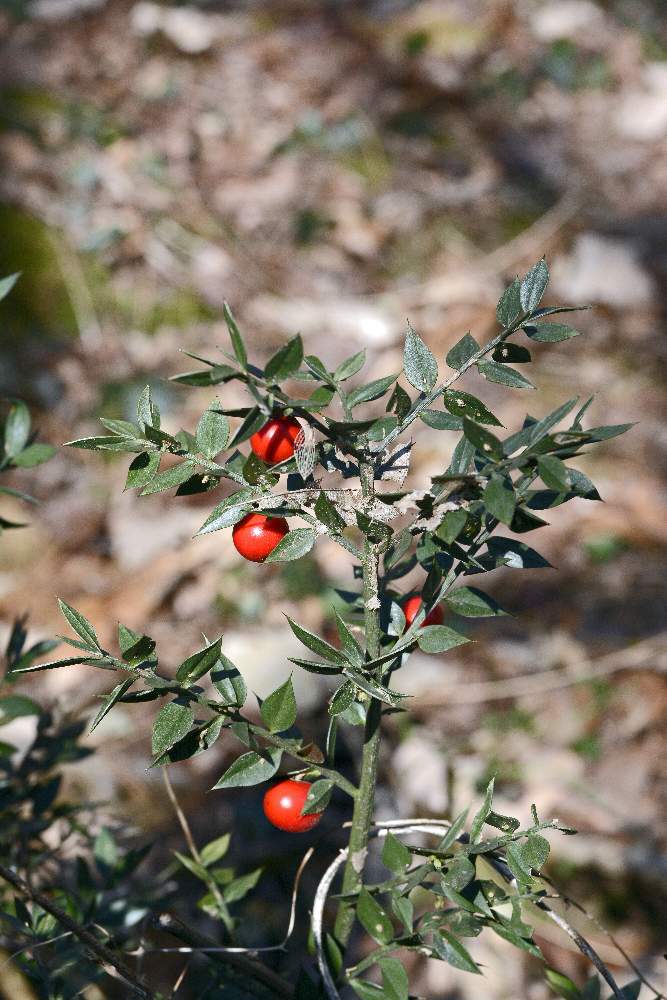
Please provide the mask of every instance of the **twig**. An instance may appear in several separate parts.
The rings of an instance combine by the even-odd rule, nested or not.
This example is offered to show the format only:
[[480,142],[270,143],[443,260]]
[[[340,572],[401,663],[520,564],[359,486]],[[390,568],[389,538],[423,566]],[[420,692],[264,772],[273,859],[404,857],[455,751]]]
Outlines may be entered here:
[[215,962],[236,969],[248,978],[264,985],[273,990],[279,996],[291,998],[293,994],[292,988],[278,974],[262,963],[253,961],[251,957],[252,949],[218,947],[212,940],[188,927],[172,914],[162,913],[158,919],[158,927],[185,942],[185,947],[177,948],[167,948],[145,949],[145,953],[166,953],[191,955],[197,953],[206,954]]
[[[595,660],[592,667],[589,660],[582,659],[565,668],[556,668],[538,673],[522,674],[506,679],[465,684],[442,689],[436,693],[432,693],[421,703],[421,707],[438,707],[456,704],[470,704],[539,695],[624,671],[650,670],[661,674],[667,672],[667,633],[642,641],[633,646],[607,654]],[[570,673],[572,667],[590,667],[586,672],[579,674]],[[421,700],[417,697],[412,704],[419,710]]]
[[52,916],[84,945],[98,960],[107,971],[113,969],[132,989],[135,994],[147,1000],[154,1000],[154,994],[134,973],[119,954],[99,942],[93,934],[70,918],[61,908],[41,892],[30,887],[23,879],[10,869],[0,863],[0,877],[10,884],[19,894],[35,903]]
[[569,924],[567,920],[542,901],[538,901],[536,905],[558,926],[567,934],[584,956],[588,958],[612,990],[613,996],[619,1000],[624,1000],[624,995],[616,983],[614,978],[609,970],[598,954],[585,938]]

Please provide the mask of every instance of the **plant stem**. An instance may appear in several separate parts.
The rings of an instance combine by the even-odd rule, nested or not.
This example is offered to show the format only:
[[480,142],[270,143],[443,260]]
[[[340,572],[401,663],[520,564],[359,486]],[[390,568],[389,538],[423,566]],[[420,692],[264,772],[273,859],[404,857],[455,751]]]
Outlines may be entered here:
[[[369,834],[372,822],[380,743],[381,701],[371,698],[368,706],[361,763],[361,772],[348,843],[348,856],[345,868],[342,887],[343,894],[357,893],[362,884],[362,876],[367,854]],[[381,638],[379,590],[379,553],[377,544],[366,537],[362,562],[366,642],[367,653],[371,660],[379,655]],[[343,946],[348,942],[354,921],[354,906],[344,899],[339,906],[335,927],[335,936]],[[362,496],[367,502],[374,497],[374,464],[366,462],[360,465]]]

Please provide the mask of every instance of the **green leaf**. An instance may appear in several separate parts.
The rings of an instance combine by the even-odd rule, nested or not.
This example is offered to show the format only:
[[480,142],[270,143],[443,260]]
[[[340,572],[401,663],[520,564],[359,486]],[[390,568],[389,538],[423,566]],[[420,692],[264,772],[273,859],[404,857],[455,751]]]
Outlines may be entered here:
[[6,297],[15,285],[22,272],[16,272],[0,280],[0,301]]
[[577,403],[576,396],[560,406],[543,418],[537,421],[530,427],[528,440],[529,444],[533,446],[539,441],[566,416],[568,415]]
[[558,457],[551,455],[546,455],[538,458],[538,468],[540,476],[547,487],[554,489],[558,492],[569,492],[570,486],[567,467]]
[[152,729],[152,752],[155,758],[161,756],[187,735],[194,721],[194,714],[190,706],[173,701],[164,706],[157,715]]
[[254,751],[246,753],[237,758],[213,787],[215,789],[253,786],[263,782],[274,776],[278,769],[282,755],[282,750],[275,748],[267,748],[262,755]]
[[597,977],[595,975],[587,981],[583,988],[581,1000],[600,1000],[600,983]]
[[516,496],[509,476],[502,476],[493,474],[484,489],[483,498],[484,504],[489,513],[499,521],[509,526],[511,524],[516,506]]
[[475,869],[474,865],[468,858],[463,855],[458,855],[447,863],[447,869],[443,874],[441,879],[443,886],[456,892],[461,892],[473,879],[475,875]]
[[419,648],[426,653],[443,653],[454,647],[470,642],[469,638],[444,625],[430,625],[421,627],[417,633],[416,637]]
[[481,838],[482,829],[486,820],[492,809],[493,798],[495,782],[495,778],[491,778],[487,787],[485,797],[481,807],[475,815],[471,824],[470,841],[473,844],[477,843]]
[[459,431],[463,428],[461,418],[442,411],[431,409],[426,409],[419,412],[419,418],[428,426],[437,430],[448,430]]
[[303,360],[303,345],[301,336],[297,334],[274,354],[272,358],[266,364],[264,373],[267,380],[272,383],[279,382],[294,374],[300,367]]
[[158,452],[142,452],[135,457],[129,467],[125,486],[125,490],[137,488],[142,488],[150,483],[158,471],[162,455]]
[[505,565],[511,568],[523,569],[536,568],[547,568],[552,565],[542,556],[529,546],[519,541],[496,535],[487,540],[487,547],[496,566]]
[[105,698],[90,727],[89,733],[93,732],[111,710],[116,703],[123,697],[135,682],[135,678],[129,677],[120,682]]
[[41,710],[39,705],[31,699],[26,696],[17,694],[12,694],[4,697],[0,697],[0,725],[4,725],[16,718],[41,714]]
[[389,375],[353,389],[347,396],[348,407],[353,408],[364,402],[372,401],[381,397],[391,387],[398,377],[397,375]]
[[497,346],[492,353],[492,358],[495,362],[507,364],[507,363],[516,364],[528,363],[532,360],[530,352],[527,348],[513,343],[506,342]]
[[15,467],[22,468],[31,468],[42,464],[52,458],[56,452],[56,448],[50,444],[36,442],[29,445],[14,458],[12,463]]
[[411,854],[408,848],[395,836],[390,832],[388,832],[384,842],[382,853],[382,862],[389,870],[397,874],[402,874],[411,863]]
[[61,599],[58,600],[60,610],[74,631],[83,641],[86,648],[99,652],[102,651],[94,628],[90,622],[81,614]]
[[263,722],[271,733],[285,732],[293,725],[297,716],[297,708],[291,675],[288,680],[266,698],[262,703],[260,711]]
[[226,855],[230,843],[231,835],[227,833],[216,838],[205,845],[200,851],[200,856],[202,864],[206,867],[219,861]]
[[320,637],[299,625],[292,619],[288,616],[286,616],[288,622],[295,636],[309,649],[325,659],[338,664],[343,665],[347,662],[346,658],[342,652]]
[[386,411],[394,413],[400,422],[406,417],[410,410],[412,405],[411,399],[408,393],[397,382],[386,406]]
[[392,690],[366,676],[350,667],[346,667],[343,672],[355,683],[355,685],[373,697],[392,707],[397,707],[406,696],[398,692]]
[[454,967],[472,973],[481,974],[481,971],[468,952],[458,939],[444,929],[440,929],[433,937],[433,949],[438,957]]
[[30,433],[31,421],[29,409],[21,400],[12,405],[7,416],[4,429],[4,447],[6,455],[13,459],[26,447]]
[[146,385],[138,398],[136,410],[140,428],[145,429],[153,428],[160,429],[160,416],[159,411],[152,400],[150,386]]
[[492,362],[478,362],[477,366],[480,373],[490,382],[501,384],[514,388],[527,389],[535,389],[534,385],[520,373],[511,367],[491,361]]
[[223,702],[228,705],[235,705],[241,708],[246,700],[247,689],[244,679],[232,661],[221,651],[218,660],[211,671],[211,679],[215,687],[221,696]]
[[331,375],[324,364],[321,359],[314,355],[308,355],[304,357],[304,362],[309,369],[316,377],[322,381],[329,383],[332,379]]
[[301,815],[305,815],[318,814],[324,812],[329,803],[335,783],[329,779],[322,779],[311,784],[303,807],[301,811]]
[[321,491],[315,504],[314,511],[317,518],[331,531],[335,534],[339,534],[345,526],[345,522],[334,505],[327,497],[325,493]]
[[469,587],[459,587],[445,598],[445,602],[452,611],[464,617],[480,617],[501,616],[507,614],[492,597],[475,588]]
[[408,327],[405,341],[403,361],[404,370],[406,378],[413,387],[421,392],[429,392],[434,386],[438,377],[438,366],[433,355],[422,339],[408,321]]
[[[640,994],[642,985],[641,980],[635,980],[621,988],[621,993],[623,997],[623,1000],[637,1000]],[[609,1000],[614,1000],[614,998],[610,996]]]
[[226,903],[231,904],[244,898],[256,885],[262,873],[263,869],[260,867],[251,872],[240,876],[234,879],[227,885],[223,888],[223,897]]
[[407,933],[411,935],[414,924],[414,905],[410,899],[403,896],[395,895],[392,899],[392,908],[396,916],[402,923],[405,928]]
[[219,661],[222,640],[220,638],[190,656],[180,664],[176,673],[176,678],[183,686],[188,686],[194,683],[206,674]]
[[232,526],[242,519],[251,509],[251,501],[259,496],[255,489],[245,487],[221,501],[208,516],[201,528],[195,534],[200,535],[214,532],[223,528]]
[[449,367],[455,370],[461,370],[466,363],[481,349],[479,344],[468,331],[448,352],[446,358],[446,362]]
[[243,340],[235,319],[228,303],[226,301],[223,305],[223,315],[229,332],[233,350],[239,364],[243,370],[247,370],[247,354]]
[[360,646],[355,637],[337,611],[335,612],[337,629],[341,642],[341,646],[343,651],[351,663],[356,666],[361,666],[364,661],[364,654]]
[[356,690],[354,683],[350,680],[346,680],[335,692],[330,701],[328,710],[330,716],[334,717],[346,711],[355,700]]
[[520,301],[521,305],[526,312],[531,312],[538,307],[548,284],[549,278],[549,272],[546,260],[543,258],[530,269],[521,282],[520,291]]
[[468,813],[468,809],[465,809],[454,819],[448,831],[438,845],[438,850],[443,853],[449,850],[456,841],[459,835],[464,828],[466,823]]
[[201,417],[198,423],[196,434],[197,447],[208,459],[212,459],[225,448],[229,440],[230,431],[229,420],[225,415],[213,409],[208,409]]
[[237,446],[243,443],[251,437],[254,433],[262,428],[267,420],[266,414],[258,407],[254,407],[247,414],[238,428],[229,446]]
[[579,336],[581,332],[569,326],[564,324],[546,322],[535,325],[530,324],[524,327],[524,331],[531,340],[539,342],[552,343],[561,342]]
[[192,461],[186,460],[167,469],[155,475],[142,490],[140,495],[145,496],[150,495],[176,487],[187,481],[192,476],[195,471],[196,466]]
[[343,382],[359,372],[365,363],[366,357],[366,352],[363,348],[362,350],[342,362],[336,369],[334,373],[334,380],[337,382]]
[[498,321],[504,328],[509,328],[522,312],[522,306],[520,292],[521,285],[519,279],[515,278],[511,284],[506,288],[497,304],[496,313]]
[[373,939],[382,944],[387,944],[393,939],[393,924],[384,910],[371,895],[366,888],[362,887],[359,896],[356,909],[357,918],[367,932]]
[[447,410],[456,416],[467,417],[479,423],[497,426],[502,426],[501,422],[494,416],[480,400],[473,396],[460,390],[448,390],[443,393],[443,401]]
[[459,475],[467,473],[475,455],[475,447],[465,436],[460,438],[454,450],[447,472],[448,474]]
[[549,857],[550,847],[548,840],[543,836],[536,834],[530,834],[520,846],[522,859],[526,868],[532,869],[540,872]]
[[315,532],[311,527],[294,529],[285,535],[265,560],[266,563],[277,562],[289,562],[300,558],[309,552],[312,548],[316,537]]
[[401,962],[397,958],[386,957],[378,960],[378,965],[381,971],[382,979],[383,994],[386,1000],[408,1000],[409,994],[409,986],[407,973]]
[[504,454],[502,444],[498,438],[485,428],[474,422],[470,419],[464,416],[463,421],[463,429],[466,439],[470,441],[480,453],[489,459],[502,460]]
[[554,969],[547,968],[545,971],[546,978],[549,984],[556,993],[567,1000],[582,1000],[582,993],[573,981],[568,977]]

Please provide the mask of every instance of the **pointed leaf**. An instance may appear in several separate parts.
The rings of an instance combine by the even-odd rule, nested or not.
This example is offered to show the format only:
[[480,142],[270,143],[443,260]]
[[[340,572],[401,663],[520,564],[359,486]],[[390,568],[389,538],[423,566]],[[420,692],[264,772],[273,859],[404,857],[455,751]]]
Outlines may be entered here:
[[141,496],[147,496],[179,486],[191,477],[195,471],[195,465],[191,460],[186,460],[163,471],[156,474],[141,491]]
[[524,331],[531,340],[539,342],[550,343],[555,343],[564,341],[581,335],[579,331],[565,324],[553,323],[548,323],[531,324],[524,327]]
[[297,709],[291,675],[287,681],[266,698],[261,705],[260,711],[262,719],[268,730],[273,733],[283,732],[289,729],[294,724],[297,714]]
[[447,389],[443,395],[443,401],[447,410],[456,416],[467,417],[479,423],[498,426],[502,426],[501,422],[494,416],[480,400],[473,396],[460,390]]
[[434,386],[438,377],[438,367],[432,353],[421,338],[409,323],[405,341],[403,361],[405,375],[408,381],[413,387],[421,392],[429,392]]
[[446,626],[440,625],[428,625],[420,628],[416,636],[417,642],[421,650],[427,653],[440,653],[469,642],[469,638]]
[[365,362],[366,352],[364,348],[361,351],[343,361],[336,369],[334,373],[334,381],[339,382],[344,381],[356,374],[363,366]]
[[235,319],[228,303],[226,301],[223,306],[223,314],[230,336],[234,353],[238,361],[241,368],[247,370],[247,354],[243,340]]
[[300,335],[297,335],[286,344],[278,350],[266,364],[264,373],[267,380],[273,383],[279,382],[294,374],[300,367],[303,360],[303,344]]
[[81,614],[65,602],[59,599],[58,603],[61,611],[74,631],[83,641],[86,648],[100,652],[102,651],[94,628],[90,622]]
[[208,409],[201,417],[198,423],[196,434],[197,447],[208,459],[214,459],[218,453],[224,450],[229,440],[230,430],[228,417],[214,409]]
[[353,408],[364,402],[372,401],[384,395],[397,379],[398,375],[389,375],[353,389],[347,396],[348,407]]
[[362,887],[359,896],[356,909],[357,918],[370,936],[381,944],[388,944],[393,938],[393,926],[391,920],[383,909],[370,894],[367,889]]
[[152,752],[155,758],[162,755],[187,735],[194,721],[194,714],[189,705],[185,705],[174,701],[167,704],[159,712],[154,722],[152,734]]
[[534,385],[518,371],[506,365],[492,361],[490,362],[478,362],[477,366],[480,373],[489,381],[514,388],[527,389],[535,389]]
[[311,784],[303,808],[302,806],[301,815],[309,815],[322,813],[328,805],[331,797],[334,786],[334,782],[329,779],[321,779]]
[[456,937],[442,928],[434,936],[433,947],[437,956],[454,967],[472,973],[481,974],[481,971],[466,949]]
[[520,299],[521,305],[526,312],[531,312],[537,308],[543,296],[549,281],[549,272],[546,260],[543,258],[530,269],[521,282],[520,291]]
[[402,963],[397,958],[386,957],[378,960],[378,965],[380,969],[382,977],[383,996],[388,1000],[408,1000],[409,992],[408,975]]
[[459,587],[444,598],[445,602],[452,611],[464,617],[480,617],[501,616],[507,614],[492,597],[475,588],[467,587]]
[[281,540],[265,560],[266,563],[292,561],[300,558],[309,552],[315,543],[315,531],[311,528],[298,528],[292,530],[285,536]]
[[278,769],[282,755],[282,750],[275,748],[267,748],[262,756],[253,750],[238,757],[214,786],[214,789],[252,786],[263,782],[274,776]]
[[194,683],[206,674],[219,661],[221,642],[221,638],[193,654],[181,663],[176,673],[176,678],[183,686],[188,686]]
[[411,863],[411,854],[408,848],[392,833],[388,832],[384,842],[382,853],[382,862],[389,870],[397,874],[402,874]]
[[522,307],[520,293],[520,281],[516,277],[511,284],[504,291],[497,305],[496,312],[497,318],[499,322],[504,328],[508,328],[522,312]]
[[4,429],[4,447],[6,455],[12,458],[18,455],[26,447],[30,433],[31,421],[29,409],[21,400],[12,405],[7,416]]
[[516,497],[510,477],[493,474],[484,490],[483,497],[484,504],[489,513],[499,521],[507,525],[511,525],[516,506]]
[[461,370],[481,348],[479,344],[468,331],[449,351],[446,357],[446,362],[449,367],[455,370]]

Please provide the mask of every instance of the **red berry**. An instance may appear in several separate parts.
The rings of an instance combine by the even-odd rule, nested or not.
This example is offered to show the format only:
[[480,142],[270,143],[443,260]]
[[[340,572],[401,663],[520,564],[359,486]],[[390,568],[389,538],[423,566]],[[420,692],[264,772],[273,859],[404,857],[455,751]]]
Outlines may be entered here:
[[232,536],[234,544],[237,550],[245,559],[255,562],[263,562],[290,530],[287,521],[281,517],[269,517],[260,513],[250,513],[234,526]]
[[277,828],[288,832],[299,833],[307,832],[320,822],[323,813],[315,813],[301,816],[301,811],[305,803],[311,785],[305,781],[285,780],[271,787],[264,795],[263,804],[264,813],[269,822]]
[[294,443],[301,430],[301,426],[296,419],[289,417],[276,417],[271,419],[249,439],[252,450],[261,460],[270,465],[284,461],[292,457],[295,449]]
[[[402,605],[408,627],[412,624],[422,604],[421,597],[416,595],[411,597]],[[440,605],[437,605],[426,617],[422,623],[421,627],[429,625],[438,625],[443,623],[444,618],[443,611]]]

